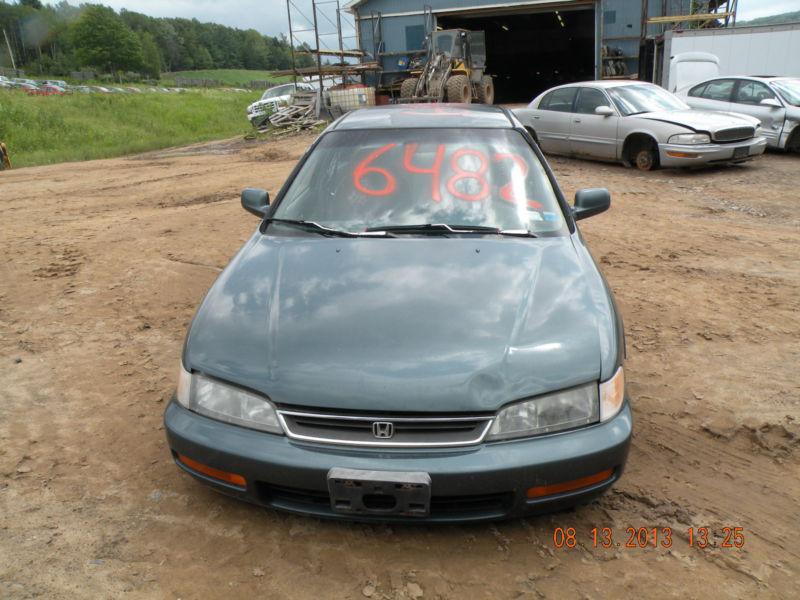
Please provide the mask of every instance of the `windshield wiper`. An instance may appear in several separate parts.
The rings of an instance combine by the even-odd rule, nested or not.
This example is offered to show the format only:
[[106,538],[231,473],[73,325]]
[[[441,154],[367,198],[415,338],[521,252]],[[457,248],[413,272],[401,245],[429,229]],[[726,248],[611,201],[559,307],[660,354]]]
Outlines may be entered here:
[[440,223],[427,223],[425,224],[401,225],[378,226],[366,228],[364,232],[385,233],[389,233],[393,232],[400,233],[460,234],[469,233],[503,235],[525,237],[537,237],[533,232],[523,229],[501,229],[496,227],[473,225],[452,225]]
[[365,232],[354,232],[332,228],[325,226],[313,221],[300,220],[276,218],[270,218],[265,220],[268,223],[276,223],[284,225],[294,226],[323,235],[339,237],[395,237],[390,233],[385,231]]

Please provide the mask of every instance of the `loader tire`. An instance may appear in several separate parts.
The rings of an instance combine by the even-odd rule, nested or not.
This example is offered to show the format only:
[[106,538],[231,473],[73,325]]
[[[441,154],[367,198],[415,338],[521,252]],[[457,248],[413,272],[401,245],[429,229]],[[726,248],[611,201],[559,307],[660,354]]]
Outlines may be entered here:
[[447,101],[451,103],[471,103],[472,98],[470,81],[466,75],[455,75],[448,79],[446,84],[447,96]]
[[411,98],[415,95],[417,83],[418,83],[419,79],[415,77],[410,78],[406,79],[401,83],[400,94],[400,102],[403,103],[409,102]]
[[488,75],[484,75],[481,80],[478,86],[478,90],[477,99],[479,103],[490,105],[494,104],[494,87],[492,78]]

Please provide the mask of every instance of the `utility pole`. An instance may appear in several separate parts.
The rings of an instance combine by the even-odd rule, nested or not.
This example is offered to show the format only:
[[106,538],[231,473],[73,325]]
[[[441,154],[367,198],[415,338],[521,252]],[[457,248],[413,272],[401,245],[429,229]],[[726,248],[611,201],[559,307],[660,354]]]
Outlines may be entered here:
[[291,4],[290,0],[287,0],[286,7],[287,5],[287,14],[289,30],[289,41],[291,57],[292,68],[293,74],[293,81],[296,87],[297,79],[296,65],[295,58],[294,41],[294,37],[292,28],[291,11]]
[[12,65],[12,68],[15,72],[15,76],[16,74],[16,67],[13,53],[5,28],[3,28],[3,33],[10,57]]
[[[319,93],[320,101],[323,97],[323,79],[320,49],[320,38],[318,26],[317,9],[316,0],[312,0],[313,21],[316,45],[316,59],[318,71],[319,87]],[[321,101],[320,105],[321,108]]]

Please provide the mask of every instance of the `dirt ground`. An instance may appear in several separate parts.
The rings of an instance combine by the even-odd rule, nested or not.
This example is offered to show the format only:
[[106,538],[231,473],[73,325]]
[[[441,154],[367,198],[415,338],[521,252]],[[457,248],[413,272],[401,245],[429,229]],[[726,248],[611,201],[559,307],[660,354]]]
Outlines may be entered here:
[[[744,166],[692,172],[661,171],[643,174],[619,166],[552,158],[552,163],[569,198],[580,187],[607,186],[613,193],[612,211],[580,224],[624,314],[628,343],[627,377],[635,416],[635,435],[625,476],[611,492],[587,507],[551,516],[484,525],[431,527],[341,524],[273,512],[219,496],[175,468],[166,447],[161,415],[173,390],[184,333],[196,306],[218,273],[258,223],[239,207],[238,192],[249,185],[276,191],[312,138],[307,136],[276,143],[228,141],[126,158],[25,169],[0,173],[0,541],[0,598],[21,598],[432,598],[796,598],[800,561],[800,157],[772,153]],[[659,547],[627,548],[627,527],[659,528]],[[708,527],[716,546],[689,546],[689,528]],[[554,547],[555,528],[575,528],[575,548]],[[742,527],[744,547],[723,548],[725,527]],[[611,548],[593,547],[592,528],[613,530]],[[672,547],[662,546],[665,527],[672,528]]]

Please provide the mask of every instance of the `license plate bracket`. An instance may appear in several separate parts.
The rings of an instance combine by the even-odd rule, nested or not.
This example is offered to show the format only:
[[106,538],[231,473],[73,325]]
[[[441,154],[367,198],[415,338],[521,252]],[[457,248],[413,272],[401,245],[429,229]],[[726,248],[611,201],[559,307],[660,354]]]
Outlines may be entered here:
[[749,154],[749,147],[745,146],[743,147],[738,147],[734,149],[733,156],[734,159],[747,157]]
[[356,515],[423,517],[428,516],[430,512],[431,482],[429,474],[424,472],[379,471],[351,469],[333,467],[326,475],[332,510],[338,513]]

